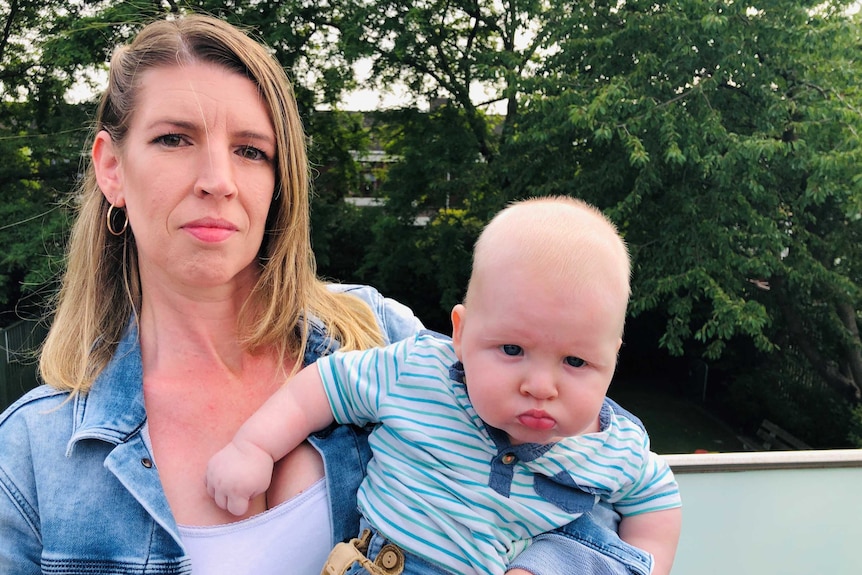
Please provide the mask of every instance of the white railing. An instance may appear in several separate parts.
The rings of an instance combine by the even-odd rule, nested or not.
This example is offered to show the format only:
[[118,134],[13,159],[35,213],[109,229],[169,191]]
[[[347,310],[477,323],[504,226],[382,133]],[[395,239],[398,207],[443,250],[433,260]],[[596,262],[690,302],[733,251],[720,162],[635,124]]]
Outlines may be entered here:
[[683,531],[672,575],[862,575],[862,450],[817,450],[801,451],[690,454],[664,456],[673,469],[679,482],[683,500]]

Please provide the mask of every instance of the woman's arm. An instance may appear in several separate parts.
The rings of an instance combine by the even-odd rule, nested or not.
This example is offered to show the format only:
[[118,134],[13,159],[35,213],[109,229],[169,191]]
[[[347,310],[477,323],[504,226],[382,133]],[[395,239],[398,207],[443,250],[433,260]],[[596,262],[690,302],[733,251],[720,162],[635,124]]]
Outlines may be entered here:
[[[36,510],[29,505],[31,498],[25,496],[6,473],[5,466],[16,464],[7,453],[0,460],[0,573],[19,573],[23,575],[36,575],[41,573],[40,560],[42,547],[39,533],[32,517],[25,513],[25,508],[35,515]],[[4,445],[9,445],[7,437],[0,433]]]

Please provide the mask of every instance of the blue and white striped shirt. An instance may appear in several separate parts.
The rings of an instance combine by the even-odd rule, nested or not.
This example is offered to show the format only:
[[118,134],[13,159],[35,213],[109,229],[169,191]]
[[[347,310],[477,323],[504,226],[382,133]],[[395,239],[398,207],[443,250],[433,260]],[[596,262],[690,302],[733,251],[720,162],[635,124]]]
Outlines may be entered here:
[[449,339],[425,331],[414,337],[383,348],[334,354],[317,361],[336,422],[360,424],[379,423],[369,441],[374,455],[358,496],[361,512],[375,528],[405,549],[456,573],[503,574],[508,563],[529,544],[533,537],[571,522],[600,498],[610,503],[624,516],[679,507],[679,491],[670,469],[662,459],[650,452],[647,433],[606,402],[601,411],[602,431],[568,438],[552,445],[509,445],[503,433],[485,425],[473,409],[462,378],[451,378],[451,367],[458,362]]

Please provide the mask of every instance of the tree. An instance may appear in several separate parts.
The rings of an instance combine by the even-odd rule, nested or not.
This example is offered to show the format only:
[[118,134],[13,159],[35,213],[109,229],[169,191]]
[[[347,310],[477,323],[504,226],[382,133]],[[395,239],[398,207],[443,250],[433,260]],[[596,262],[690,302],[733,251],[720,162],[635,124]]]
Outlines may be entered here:
[[[757,377],[764,382],[798,377],[781,366],[802,365],[851,406],[862,401],[862,342],[860,338],[860,222],[862,215],[859,76],[860,16],[848,14],[849,0],[757,3],[691,0],[603,2],[382,0],[314,2],[310,0],[99,2],[14,2],[5,4],[7,25],[0,50],[2,94],[3,207],[9,220],[25,222],[44,211],[46,190],[60,201],[78,166],[71,143],[85,135],[79,109],[63,100],[74,81],[103,67],[111,48],[153,16],[191,10],[209,12],[251,29],[271,47],[294,81],[310,140],[316,179],[314,240],[323,264],[343,279],[368,281],[411,304],[445,330],[445,310],[460,297],[469,267],[469,251],[482,223],[509,200],[535,195],[570,194],[592,201],[614,218],[629,243],[635,263],[631,316],[662,321],[660,345],[673,354],[701,358],[726,367],[745,358],[745,367],[770,364]],[[350,64],[367,57],[373,64],[372,82],[381,88],[402,81],[414,95],[417,106],[380,116],[373,136],[402,161],[389,170],[382,188],[389,202],[379,216],[344,207],[340,201],[358,178],[349,152],[367,142],[362,120],[338,112],[340,94],[356,85]],[[21,254],[0,262],[0,294],[26,273],[27,254],[45,252],[27,242],[39,237],[26,223],[1,239],[4,254]],[[430,216],[429,226],[415,226],[416,216]]]
[[560,51],[580,57],[551,59],[547,71],[570,79],[574,86],[559,97],[568,103],[571,127],[585,142],[578,179],[587,194],[610,208],[633,248],[637,265],[633,314],[660,307],[668,314],[662,344],[678,354],[693,343],[707,359],[718,359],[733,336],[749,337],[760,351],[798,350],[825,382],[855,404],[862,400],[862,348],[858,328],[861,297],[858,261],[862,189],[860,185],[859,96],[854,80],[860,70],[852,53],[859,42],[858,19],[845,16],[843,4],[800,3],[714,4],[681,1],[662,4],[628,2],[618,10],[572,12],[569,25],[578,25],[584,34]]
[[[395,82],[406,85],[416,102],[429,105],[428,113],[419,113],[416,107],[378,116],[385,150],[403,161],[388,171],[383,189],[388,201],[383,218],[379,221],[362,270],[369,281],[413,305],[434,328],[448,331],[448,311],[463,295],[470,266],[470,251],[483,221],[523,191],[510,187],[511,175],[519,169],[501,159],[501,148],[516,135],[519,108],[525,84],[530,82],[538,52],[548,40],[541,24],[555,13],[547,3],[531,1],[495,2],[457,2],[377,0],[363,3],[340,2],[340,12],[344,15],[341,41],[353,61],[364,56],[372,60],[372,85],[384,90]],[[425,228],[412,225],[416,218],[440,211]],[[499,116],[487,113],[489,104],[503,105],[507,112]],[[475,89],[480,83],[489,89],[487,98],[477,99]],[[416,293],[415,285],[435,288]]]
[[471,248],[484,222],[462,206],[480,199],[481,190],[486,189],[487,167],[478,153],[475,139],[462,112],[454,106],[440,105],[429,112],[407,109],[375,114],[374,135],[392,158],[401,158],[384,173],[381,192],[388,199],[381,215],[371,228],[372,235],[361,260],[360,277],[394,297],[408,303],[430,328],[443,332],[450,331],[449,312],[463,297],[471,264]]
[[0,21],[4,22],[0,46],[0,153],[3,159],[0,169],[0,298],[0,325],[15,322],[21,314],[29,316],[47,294],[47,286],[55,274],[64,242],[66,195],[76,177],[81,142],[86,132],[86,116],[82,109],[63,98],[73,82],[59,65],[44,66],[41,51],[43,32],[54,25],[56,15],[66,9],[63,2],[32,2],[13,0],[0,6]]
[[[553,3],[531,0],[516,0],[493,2],[422,0],[416,3],[397,0],[374,0],[360,4],[344,2],[355,7],[344,11],[353,23],[343,41],[352,55],[368,57],[372,63],[372,83],[382,89],[394,83],[404,83],[417,102],[433,103],[442,99],[456,108],[472,137],[479,160],[489,165],[498,159],[501,145],[514,135],[522,96],[529,90],[541,52],[553,40],[545,30],[557,15]],[[502,105],[506,112],[494,118],[487,113],[489,104]],[[485,87],[487,96],[477,96],[476,87]],[[504,179],[493,183],[500,188],[508,185]],[[502,175],[502,171],[490,171],[495,175]],[[500,206],[492,205],[491,213]]]
[[[631,315],[658,312],[665,322],[660,344],[675,355],[687,354],[714,362],[738,356],[738,350],[752,345],[761,356],[780,355],[787,361],[807,360],[809,370],[852,405],[862,400],[860,321],[860,220],[862,213],[859,74],[859,16],[847,14],[852,2],[710,2],[694,1],[598,3],[496,2],[404,2],[391,0],[367,2],[361,17],[367,24],[357,36],[383,84],[403,80],[420,101],[445,97],[465,121],[476,141],[472,157],[481,157],[486,172],[462,204],[482,220],[508,199],[561,192],[582,197],[604,209],[619,225],[632,250],[636,267]],[[507,106],[496,132],[469,87],[484,81]],[[407,178],[390,175],[390,189],[426,188],[415,164]]]

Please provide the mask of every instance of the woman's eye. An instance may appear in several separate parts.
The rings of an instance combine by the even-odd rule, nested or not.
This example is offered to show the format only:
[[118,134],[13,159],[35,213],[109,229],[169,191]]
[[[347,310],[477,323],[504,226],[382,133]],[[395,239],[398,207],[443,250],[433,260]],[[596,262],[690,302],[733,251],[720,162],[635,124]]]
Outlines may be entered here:
[[569,366],[577,368],[585,365],[586,364],[585,360],[577,357],[571,356],[566,356],[565,361]]
[[500,347],[503,353],[509,356],[517,356],[523,353],[522,347],[517,345],[511,344],[505,344]]
[[245,146],[238,151],[238,154],[242,157],[249,160],[265,160],[269,158],[266,153],[259,149],[251,146]]
[[155,138],[154,143],[160,144],[169,147],[176,147],[180,146],[183,142],[182,136],[178,134],[166,134]]

